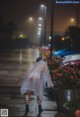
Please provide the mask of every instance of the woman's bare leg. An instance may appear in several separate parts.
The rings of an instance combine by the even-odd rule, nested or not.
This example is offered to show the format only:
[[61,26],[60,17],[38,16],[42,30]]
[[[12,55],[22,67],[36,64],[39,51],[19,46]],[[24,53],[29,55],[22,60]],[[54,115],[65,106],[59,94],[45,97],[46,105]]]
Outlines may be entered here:
[[30,91],[28,90],[25,94],[25,103],[28,104],[29,104],[29,103]]
[[43,111],[41,105],[42,100],[38,97],[37,96],[38,108],[40,113]]
[[25,113],[26,115],[29,111],[29,103],[30,91],[28,90],[25,94],[25,98],[26,108]]

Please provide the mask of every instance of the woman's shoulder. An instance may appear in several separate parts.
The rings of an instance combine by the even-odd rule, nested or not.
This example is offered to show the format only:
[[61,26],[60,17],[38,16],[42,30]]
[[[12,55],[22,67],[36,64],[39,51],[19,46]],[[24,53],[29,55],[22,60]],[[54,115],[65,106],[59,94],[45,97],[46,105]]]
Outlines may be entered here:
[[39,62],[45,65],[47,65],[47,62],[43,60],[42,60]]

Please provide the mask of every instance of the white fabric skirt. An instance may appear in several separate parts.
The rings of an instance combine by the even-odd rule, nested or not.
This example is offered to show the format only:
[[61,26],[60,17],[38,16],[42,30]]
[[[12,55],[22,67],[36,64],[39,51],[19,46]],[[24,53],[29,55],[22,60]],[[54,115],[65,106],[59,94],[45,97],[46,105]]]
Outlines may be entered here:
[[45,78],[40,77],[40,73],[38,72],[32,73],[34,72],[31,73],[25,77],[25,78],[22,84],[21,89],[21,94],[24,94],[28,91],[26,90],[34,91],[34,92],[36,95],[37,96],[41,99],[42,99],[44,93],[44,89],[46,85],[46,83],[44,79]]

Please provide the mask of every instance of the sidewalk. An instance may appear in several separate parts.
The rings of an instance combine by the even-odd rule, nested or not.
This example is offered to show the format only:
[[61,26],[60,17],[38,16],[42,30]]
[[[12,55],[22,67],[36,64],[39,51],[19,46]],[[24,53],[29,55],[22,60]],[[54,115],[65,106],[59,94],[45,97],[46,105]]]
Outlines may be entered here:
[[[0,105],[0,109],[4,108],[8,109],[9,113],[9,116],[12,117],[23,117],[25,112],[25,103],[24,96],[21,96],[20,91],[19,92],[20,88],[18,87],[4,87],[0,88],[0,94],[2,93],[2,95],[0,95]],[[44,95],[42,105],[43,111],[39,116],[38,113],[38,108],[37,101],[35,95],[32,94],[30,97],[29,105],[29,109],[30,111],[27,115],[26,117],[64,117],[66,116],[61,113],[57,113],[59,112],[53,110],[57,107],[56,102],[55,102],[51,100],[47,97],[47,93],[45,91],[45,97]]]
[[[36,57],[34,56],[38,54],[38,51],[36,50],[31,50],[31,49],[27,51],[25,50],[24,49],[23,53],[21,53],[20,52],[16,50],[15,53],[13,50],[11,53],[7,53],[3,55],[5,56],[0,56],[3,58],[0,58],[0,109],[8,109],[9,117],[23,117],[23,116],[25,112],[25,102],[24,95],[23,97],[20,93],[20,87],[23,80],[23,77],[25,73],[26,72],[28,67]],[[53,101],[49,99],[45,91],[45,96],[43,98],[42,107],[44,111],[38,116],[41,117],[66,117],[63,114],[59,113],[56,111],[53,110],[57,107],[56,102]],[[35,95],[31,95],[30,99],[29,108],[30,112],[28,113],[27,117],[38,117],[37,114],[38,114],[37,101]],[[19,57],[21,54],[22,54],[23,60],[22,58],[21,60],[23,61],[19,61]],[[25,53],[30,53],[30,55],[29,55]]]

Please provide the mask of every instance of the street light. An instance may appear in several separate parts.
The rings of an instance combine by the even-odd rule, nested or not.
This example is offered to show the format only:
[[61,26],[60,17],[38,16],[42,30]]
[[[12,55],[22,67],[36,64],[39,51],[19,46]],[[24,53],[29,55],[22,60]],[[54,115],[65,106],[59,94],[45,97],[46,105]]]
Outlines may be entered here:
[[44,15],[44,45],[46,46],[47,43],[46,38],[46,13],[47,7],[43,4],[39,6],[43,9],[44,9],[45,14]]
[[28,19],[31,21],[34,19],[31,17]]
[[43,20],[43,18],[41,17],[37,18],[40,20]]
[[41,47],[44,42],[43,38],[42,40],[43,34],[43,21],[44,21],[42,17],[39,17],[38,20],[38,36],[40,39],[40,45]]
[[73,22],[74,22],[74,18],[71,18],[70,21]]
[[73,17],[68,20],[70,21],[68,21],[70,26],[75,26],[76,25],[76,21]]
[[38,27],[38,31],[42,31],[42,30],[43,18],[41,17],[38,18],[39,22]]
[[74,24],[75,23],[75,19],[73,18],[71,18],[70,21],[70,23]]
[[38,31],[38,35],[42,34],[40,33],[42,32]]
[[27,21],[30,23],[31,23],[35,20],[34,19],[33,17],[29,17]]
[[38,28],[39,31],[41,31],[41,28]]
[[42,27],[41,23],[40,25],[39,23],[39,27]]

